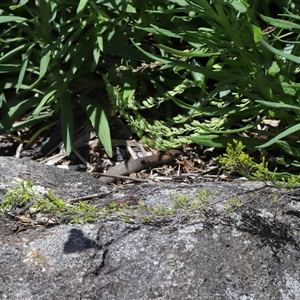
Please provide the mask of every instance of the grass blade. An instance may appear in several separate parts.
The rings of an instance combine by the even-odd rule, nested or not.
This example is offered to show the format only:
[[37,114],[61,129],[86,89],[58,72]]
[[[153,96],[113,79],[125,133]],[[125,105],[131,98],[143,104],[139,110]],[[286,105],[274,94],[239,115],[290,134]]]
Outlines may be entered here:
[[285,58],[298,64],[300,64],[300,57],[290,54],[286,53],[275,48],[267,43],[264,38],[259,38],[260,43],[266,48],[273,53],[282,57],[286,57]]
[[298,106],[291,105],[283,103],[272,102],[261,100],[255,100],[255,102],[256,102],[263,105],[264,106],[274,108],[281,109],[285,109],[300,110],[300,107]]
[[30,57],[32,51],[35,45],[35,43],[33,43],[27,50],[25,54],[24,54],[22,58],[23,62],[23,64],[20,71],[17,84],[16,91],[17,92],[18,92],[23,82],[24,78],[26,72]]
[[14,122],[16,121],[30,109],[34,106],[36,105],[39,100],[35,97],[33,97],[23,101],[12,107],[10,109],[6,115],[0,120],[0,133],[4,133],[11,128]]
[[232,143],[234,139],[242,142],[243,146],[250,150],[254,150],[260,145],[262,141],[249,138],[240,137],[236,136],[228,137],[217,135],[204,135],[200,136],[190,136],[186,138],[188,139],[195,143],[203,146],[221,148],[226,148],[228,144],[228,143]]
[[43,79],[46,74],[48,70],[49,64],[50,63],[51,51],[50,47],[46,47],[42,53],[42,57],[40,61],[40,71],[39,78],[28,88],[31,90]]
[[280,140],[280,139],[285,137],[295,132],[300,130],[300,124],[297,124],[291,127],[279,134],[275,137],[267,142],[257,147],[258,148],[260,149],[269,147],[271,146]]
[[174,49],[171,48],[164,45],[158,44],[154,44],[154,46],[158,47],[158,48],[163,50],[174,55],[179,56],[196,57],[208,57],[216,55],[220,55],[220,52],[210,53],[203,52],[197,51],[182,51]]
[[87,0],[80,0],[80,1],[77,8],[76,13],[76,14],[80,14],[82,12],[86,6],[88,2]]
[[73,117],[71,101],[70,93],[68,91],[65,91],[60,95],[61,112],[62,136],[64,144],[65,150],[68,156],[70,155],[72,151],[73,137]]
[[81,98],[80,96],[80,103],[82,107],[85,111],[87,115],[103,146],[106,152],[109,157],[112,157],[113,154],[111,141],[109,124],[104,110],[100,103],[97,101],[91,98],[82,96]]

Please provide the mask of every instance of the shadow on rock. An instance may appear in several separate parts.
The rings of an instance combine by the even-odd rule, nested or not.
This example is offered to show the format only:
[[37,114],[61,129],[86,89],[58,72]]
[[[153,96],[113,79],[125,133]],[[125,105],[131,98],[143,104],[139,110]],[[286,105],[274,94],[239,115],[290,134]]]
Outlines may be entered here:
[[68,254],[76,252],[80,252],[86,249],[92,248],[101,249],[101,245],[100,245],[95,241],[84,236],[83,232],[81,230],[77,229],[71,229],[70,231],[70,235],[68,240],[64,245],[64,254]]
[[294,238],[291,233],[292,229],[289,225],[281,222],[275,218],[266,217],[262,216],[259,212],[253,209],[249,212],[242,213],[242,225],[238,226],[238,229],[242,231],[248,232],[251,234],[259,237],[263,244],[263,246],[269,246],[277,260],[280,260],[278,256],[279,252],[285,252],[287,245],[291,245],[296,250],[300,253],[300,248],[298,242]]

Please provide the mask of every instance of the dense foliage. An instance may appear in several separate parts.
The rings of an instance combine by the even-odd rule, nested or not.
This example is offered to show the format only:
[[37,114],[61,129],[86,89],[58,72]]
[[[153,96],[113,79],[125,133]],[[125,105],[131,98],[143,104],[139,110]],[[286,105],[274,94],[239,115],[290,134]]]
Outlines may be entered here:
[[[250,0],[204,0],[106,1],[102,0],[80,1],[30,1],[22,0],[19,5],[0,4],[1,41],[0,50],[1,97],[0,102],[1,111],[0,132],[12,132],[25,127],[38,126],[38,133],[51,127],[60,115],[62,126],[63,138],[68,154],[71,150],[74,124],[78,110],[86,111],[87,118],[98,134],[108,154],[111,154],[108,116],[118,112],[129,122],[133,130],[147,143],[163,150],[194,142],[200,145],[225,148],[233,139],[240,140],[247,149],[278,149],[279,163],[291,171],[299,168],[299,79],[299,4],[289,0],[266,1]],[[12,91],[18,95],[14,98],[8,97]]]

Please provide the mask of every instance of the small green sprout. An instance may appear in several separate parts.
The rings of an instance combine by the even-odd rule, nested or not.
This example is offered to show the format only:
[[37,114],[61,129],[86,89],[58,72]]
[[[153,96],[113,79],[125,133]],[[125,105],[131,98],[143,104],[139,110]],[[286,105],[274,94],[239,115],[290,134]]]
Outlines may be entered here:
[[103,209],[96,209],[94,205],[83,202],[79,202],[78,204],[72,205],[67,204],[64,200],[55,195],[52,191],[49,191],[40,186],[35,185],[34,183],[28,180],[20,180],[15,182],[15,186],[4,195],[4,199],[0,206],[0,212],[5,214],[17,207],[24,207],[28,204],[32,203],[28,209],[32,215],[37,212],[44,213],[54,213],[62,217],[72,223],[85,223],[94,221],[97,219],[106,217],[110,212]]
[[9,211],[16,207],[21,207],[25,206],[28,202],[35,201],[42,198],[42,196],[37,192],[33,189],[34,185],[34,183],[28,180],[16,180],[15,182],[15,186],[4,195],[3,201],[0,206],[0,211],[5,214]]
[[233,197],[228,200],[228,204],[224,206],[224,210],[228,212],[230,214],[232,214],[234,210],[235,211],[242,203],[242,200],[239,198],[237,198]]
[[39,201],[35,203],[32,207],[32,208],[40,211],[41,212],[51,212],[56,211],[61,212],[66,211],[67,207],[66,206],[66,202],[55,195],[52,191],[48,191],[48,192],[47,196],[43,198]]
[[176,206],[182,208],[186,208],[186,205],[188,200],[188,196],[187,194],[177,195],[175,196],[170,193],[169,192],[169,197],[171,198],[175,205]]

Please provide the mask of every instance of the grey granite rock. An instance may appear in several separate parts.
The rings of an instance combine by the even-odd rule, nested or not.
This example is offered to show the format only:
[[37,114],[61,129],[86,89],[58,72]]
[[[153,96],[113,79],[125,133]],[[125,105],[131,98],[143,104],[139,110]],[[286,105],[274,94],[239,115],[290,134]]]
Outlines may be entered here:
[[[193,197],[200,190],[207,189],[218,193],[210,200],[212,209],[206,211],[204,217],[199,213],[190,218],[175,218],[173,223],[148,225],[138,223],[130,224],[113,219],[98,221],[92,224],[78,225],[63,224],[49,228],[42,227],[25,231],[15,235],[12,229],[15,221],[7,217],[0,216],[0,299],[25,300],[54,299],[184,299],[283,299],[300,299],[300,256],[299,239],[300,193],[277,190],[273,188],[261,188],[263,183],[218,183],[205,182],[190,185],[181,183],[160,185],[154,184],[147,184],[118,189],[108,196],[112,199],[133,195],[153,206],[160,204],[170,205],[170,191],[173,195],[186,193]],[[3,195],[12,184],[12,178],[23,178],[27,176],[38,184],[51,189],[66,199],[99,192],[103,187],[102,183],[86,174],[67,171],[41,165],[31,161],[23,161],[0,157],[0,202]],[[223,208],[230,197],[235,197],[239,193],[245,204],[230,215],[225,214]],[[95,205],[104,199],[95,199]],[[275,195],[279,200],[273,202]]]

